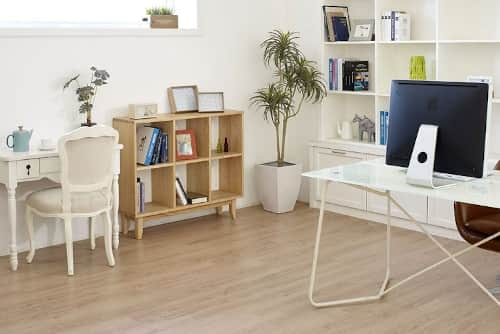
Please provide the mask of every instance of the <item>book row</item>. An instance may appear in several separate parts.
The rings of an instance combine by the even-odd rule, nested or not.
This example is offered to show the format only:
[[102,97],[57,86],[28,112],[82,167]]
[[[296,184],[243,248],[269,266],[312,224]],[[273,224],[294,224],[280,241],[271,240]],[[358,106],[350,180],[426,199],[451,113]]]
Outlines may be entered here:
[[330,58],[328,64],[328,80],[329,90],[334,91],[367,91],[369,88],[369,65],[368,61],[348,60],[340,58]]
[[411,40],[411,16],[407,12],[401,11],[387,11],[382,13],[381,18],[380,36],[379,40],[384,41],[407,41]]
[[168,136],[166,133],[162,133],[161,129],[147,126],[137,128],[137,163],[147,166],[160,163],[164,163],[168,161]]

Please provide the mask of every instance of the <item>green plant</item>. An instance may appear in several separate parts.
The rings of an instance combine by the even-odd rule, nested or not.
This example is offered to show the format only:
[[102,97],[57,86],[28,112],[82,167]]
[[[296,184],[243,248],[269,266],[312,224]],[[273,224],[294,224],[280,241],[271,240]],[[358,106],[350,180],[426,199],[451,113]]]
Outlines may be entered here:
[[93,66],[90,68],[91,72],[91,76],[89,84],[82,86],[79,81],[80,75],[77,75],[69,79],[64,85],[63,90],[67,89],[73,83],[77,85],[76,93],[78,97],[78,100],[81,104],[79,108],[79,112],[86,114],[87,125],[91,126],[92,120],[92,110],[94,106],[97,93],[99,87],[108,84],[107,80],[111,77],[106,70],[99,70]]
[[263,60],[266,66],[274,69],[274,76],[276,80],[265,88],[259,89],[250,99],[251,104],[263,110],[264,119],[272,123],[275,128],[277,160],[278,166],[284,166],[285,147],[288,121],[299,114],[302,109],[304,102],[319,103],[326,95],[326,86],[322,74],[317,68],[317,64],[307,59],[300,50],[297,41],[300,37],[294,32],[282,32],[278,30],[273,30],[270,35],[261,45],[264,50]]
[[163,7],[153,7],[146,9],[146,14],[149,15],[174,15],[175,12],[173,8]]

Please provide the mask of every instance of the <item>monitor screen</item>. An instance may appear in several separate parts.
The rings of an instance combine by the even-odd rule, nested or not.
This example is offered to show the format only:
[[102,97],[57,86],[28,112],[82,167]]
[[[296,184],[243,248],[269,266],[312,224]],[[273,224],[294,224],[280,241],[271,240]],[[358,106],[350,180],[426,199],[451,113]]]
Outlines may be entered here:
[[487,130],[489,85],[484,83],[475,83],[424,81],[392,81],[389,116],[389,129],[386,156],[386,164],[395,166],[408,167],[415,141],[420,125],[425,124],[439,126],[434,167],[435,172],[479,178],[483,177]]

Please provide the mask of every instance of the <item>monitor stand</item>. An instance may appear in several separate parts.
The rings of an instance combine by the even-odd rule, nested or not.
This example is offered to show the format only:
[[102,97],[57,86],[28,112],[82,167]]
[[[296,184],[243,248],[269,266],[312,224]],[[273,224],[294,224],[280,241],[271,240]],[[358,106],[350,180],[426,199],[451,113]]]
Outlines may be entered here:
[[433,178],[436,146],[438,131],[438,126],[424,124],[420,126],[415,143],[407,172],[406,180],[408,184],[430,188],[436,188],[441,185],[435,185]]

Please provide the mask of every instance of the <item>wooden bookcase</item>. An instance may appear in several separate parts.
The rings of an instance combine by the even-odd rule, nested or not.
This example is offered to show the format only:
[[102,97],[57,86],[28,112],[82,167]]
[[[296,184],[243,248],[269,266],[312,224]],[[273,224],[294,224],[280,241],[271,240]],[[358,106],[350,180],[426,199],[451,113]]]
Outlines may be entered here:
[[[216,208],[217,213],[221,214],[224,205],[228,205],[230,214],[233,220],[236,216],[236,198],[243,196],[243,112],[227,110],[223,113],[198,113],[162,114],[155,118],[148,119],[134,120],[127,117],[118,117],[113,120],[113,127],[119,132],[120,142],[124,147],[121,157],[120,194],[120,211],[124,233],[129,232],[129,220],[135,221],[135,239],[142,239],[144,220],[154,219],[199,209]],[[137,127],[146,125],[156,127],[168,134],[168,162],[149,166],[144,166],[137,163],[136,154],[136,134]],[[176,161],[175,154],[175,131],[182,128],[192,129],[195,133],[198,155],[197,159]],[[182,172],[186,191],[200,193],[208,196],[208,203],[182,206],[177,203],[175,183],[176,176]],[[150,177],[150,200],[147,199],[144,212],[138,212],[137,205],[136,180],[140,175]],[[218,137],[223,141],[227,136],[230,151],[226,153],[217,153],[215,149]]]

